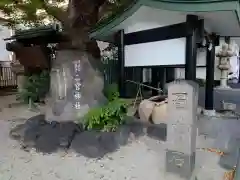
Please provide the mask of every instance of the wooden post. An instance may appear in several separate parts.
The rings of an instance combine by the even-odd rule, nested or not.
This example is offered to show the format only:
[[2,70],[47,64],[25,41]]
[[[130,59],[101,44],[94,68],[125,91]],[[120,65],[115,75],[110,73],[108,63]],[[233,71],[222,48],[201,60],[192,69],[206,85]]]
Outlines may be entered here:
[[[151,86],[155,88],[158,88],[159,76],[159,71],[158,73],[159,69],[158,67],[152,67],[152,73],[151,78],[152,76],[151,80],[152,78]],[[154,96],[158,95],[158,91],[157,91],[153,89],[152,90],[152,96]]]
[[187,22],[186,20],[187,26],[187,31],[191,32],[189,33],[191,34],[186,37],[186,50],[185,75],[185,79],[187,80],[191,80],[195,81],[196,79],[196,67],[197,49],[197,43],[196,45],[197,39],[197,29],[198,17],[194,15],[187,15]]
[[165,87],[166,81],[166,68],[162,67],[160,67],[159,70],[159,81],[160,85],[159,87],[163,92]]
[[206,78],[205,95],[205,109],[208,110],[213,110],[214,108],[214,78],[215,60],[215,51],[216,39],[216,35],[213,35],[212,38],[212,42],[210,43],[208,43],[206,51],[207,51],[206,58]]
[[119,73],[118,78],[118,82],[120,97],[124,97],[126,96],[126,92],[124,91],[126,91],[125,84],[126,84],[125,79],[125,73],[124,68],[125,70],[124,65],[125,57],[124,40],[124,30],[120,30],[117,34],[116,38],[116,42],[118,49],[118,75]]
[[169,83],[175,80],[175,68],[169,67],[171,68],[166,68],[166,83]]

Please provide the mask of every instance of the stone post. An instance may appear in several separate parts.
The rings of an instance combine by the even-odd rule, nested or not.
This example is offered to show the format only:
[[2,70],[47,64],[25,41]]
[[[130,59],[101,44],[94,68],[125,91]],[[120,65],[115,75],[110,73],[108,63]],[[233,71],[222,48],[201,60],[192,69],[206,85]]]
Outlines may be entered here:
[[229,44],[223,43],[219,52],[217,52],[216,57],[220,58],[219,59],[219,63],[218,68],[220,69],[221,73],[220,82],[220,86],[219,86],[216,88],[222,89],[231,88],[227,85],[228,79],[228,74],[230,67],[230,58],[235,54],[231,45]]
[[168,110],[167,131],[167,140],[166,157],[165,172],[166,180],[174,178],[179,179],[189,180],[191,178],[195,165],[196,140],[197,134],[197,130],[196,123],[197,117],[198,95],[198,86],[195,82],[191,81],[182,80],[178,80],[173,82],[169,84],[168,89],[168,105],[167,112]]

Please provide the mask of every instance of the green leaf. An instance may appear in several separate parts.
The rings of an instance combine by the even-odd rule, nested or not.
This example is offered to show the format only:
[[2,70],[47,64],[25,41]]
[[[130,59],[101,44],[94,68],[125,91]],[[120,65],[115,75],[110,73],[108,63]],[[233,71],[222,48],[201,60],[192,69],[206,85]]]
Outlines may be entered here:
[[34,74],[30,76],[27,77],[24,83],[23,88],[19,95],[19,100],[21,101],[25,101],[23,102],[28,103],[28,99],[30,98],[34,101],[36,101],[41,98],[44,98],[49,89],[49,78],[50,80],[49,72],[47,72],[43,71],[42,73],[38,74]]
[[101,107],[92,109],[84,116],[84,120],[79,122],[82,123],[83,123],[87,130],[94,129],[108,132],[110,131],[114,131],[118,128],[117,127],[125,123],[126,116],[127,110],[126,112],[127,102],[119,98],[116,99]]

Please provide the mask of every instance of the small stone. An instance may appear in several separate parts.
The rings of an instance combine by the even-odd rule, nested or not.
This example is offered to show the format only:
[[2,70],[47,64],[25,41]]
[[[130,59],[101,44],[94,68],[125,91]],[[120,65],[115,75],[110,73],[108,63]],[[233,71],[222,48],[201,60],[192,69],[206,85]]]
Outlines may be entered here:
[[224,102],[223,100],[222,105],[223,109],[226,110],[231,111],[235,111],[236,109],[236,104],[227,102]]
[[103,179],[104,177],[104,175],[100,175],[100,177],[98,178]]
[[111,157],[108,157],[109,160],[115,160]]

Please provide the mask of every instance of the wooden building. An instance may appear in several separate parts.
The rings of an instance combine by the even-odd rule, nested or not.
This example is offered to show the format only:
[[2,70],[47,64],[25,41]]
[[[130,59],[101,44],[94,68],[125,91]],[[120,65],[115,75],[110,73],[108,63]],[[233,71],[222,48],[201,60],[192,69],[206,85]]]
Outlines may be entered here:
[[[121,96],[127,96],[126,80],[135,78],[130,73],[137,70],[142,74],[143,69],[151,69],[152,83],[155,87],[160,83],[163,88],[165,83],[176,79],[176,68],[185,68],[184,79],[195,81],[197,76],[197,68],[205,67],[206,73],[206,90],[205,107],[208,111],[213,109],[213,99],[215,56],[215,46],[218,46],[220,37],[240,37],[240,4],[238,0],[228,0],[224,1],[220,0],[162,0],[133,0],[131,4],[121,12],[113,15],[99,23],[90,33],[90,37],[97,40],[116,44],[118,47],[119,86]],[[206,52],[201,58],[207,60],[202,65],[198,58],[200,48],[205,48]],[[139,80],[142,80],[140,76]]]
[[[50,69],[51,63],[51,49],[49,48],[49,44],[53,44],[59,42],[61,37],[57,26],[42,26],[44,27],[32,28],[34,29],[21,30],[17,30],[14,35],[10,37],[5,39],[5,41],[11,41],[6,43],[6,49],[13,52],[17,61],[19,61],[21,65],[23,65],[25,70],[30,71],[38,69]],[[14,62],[13,65],[14,67]]]

